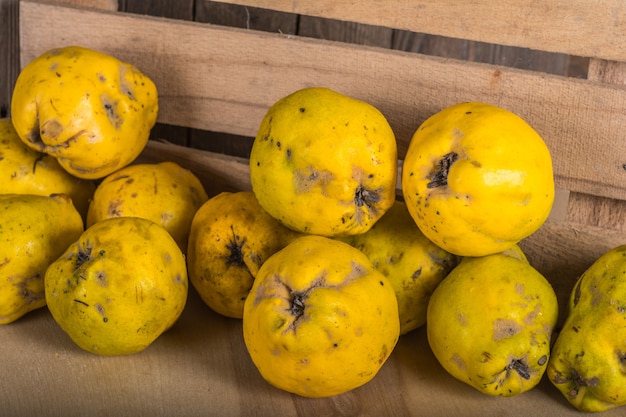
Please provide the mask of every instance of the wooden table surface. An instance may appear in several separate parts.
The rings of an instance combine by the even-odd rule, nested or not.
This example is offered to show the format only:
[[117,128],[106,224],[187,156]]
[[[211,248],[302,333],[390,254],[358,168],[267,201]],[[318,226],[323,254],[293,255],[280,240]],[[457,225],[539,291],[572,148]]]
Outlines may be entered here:
[[[243,342],[241,321],[219,316],[202,303],[196,292],[192,289],[184,312],[177,324],[145,350],[134,355],[110,357],[94,355],[80,350],[54,322],[46,308],[32,312],[17,322],[0,327],[0,357],[2,365],[0,384],[0,411],[2,415],[15,417],[26,416],[181,416],[429,416],[541,416],[560,417],[580,415],[544,376],[540,385],[528,392],[511,398],[489,397],[454,379],[441,368],[429,349],[424,327],[402,336],[392,355],[374,379],[356,390],[334,397],[322,399],[302,398],[274,388],[263,380],[250,360]],[[625,409],[616,409],[603,413],[603,417],[623,415]]]

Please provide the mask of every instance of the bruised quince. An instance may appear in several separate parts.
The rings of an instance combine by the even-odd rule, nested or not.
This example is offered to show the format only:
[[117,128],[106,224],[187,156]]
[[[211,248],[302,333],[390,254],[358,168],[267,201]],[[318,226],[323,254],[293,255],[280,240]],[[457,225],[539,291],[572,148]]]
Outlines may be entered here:
[[553,347],[547,373],[550,380],[577,410],[589,412],[600,412],[616,407],[626,405],[626,244],[607,251],[582,274],[571,292],[568,315]]
[[389,280],[396,293],[398,304],[401,335],[405,334],[425,324],[428,301],[433,291],[458,262],[458,257],[438,247],[423,235],[412,219],[403,201],[396,201],[389,211],[369,230],[362,234],[339,238],[355,247],[367,255],[376,269],[383,273]]
[[326,88],[313,87],[299,90],[277,101],[266,113],[253,144],[250,157],[250,173],[252,188],[261,206],[271,215],[288,227],[300,232],[328,236],[352,235],[365,232],[391,207],[395,199],[397,174],[397,148],[394,134],[384,115],[372,105]]
[[66,194],[71,198],[72,202],[84,219],[86,218],[88,206],[96,187],[93,181],[77,178],[65,171],[54,157],[34,150],[25,145],[20,139],[12,125],[11,120],[7,119],[0,119],[0,194],[30,194],[46,196],[54,194]]
[[427,311],[427,336],[432,352],[445,370],[459,380],[488,395],[509,397],[528,391],[537,385],[545,372],[549,358],[551,337],[558,317],[557,297],[549,282],[524,259],[504,253],[464,259],[436,288],[430,299]]
[[54,320],[78,347],[88,352],[101,355],[123,355],[136,353],[145,349],[177,321],[185,306],[188,293],[188,279],[184,256],[176,242],[163,227],[147,219],[136,217],[114,217],[100,221],[85,230],[45,271],[44,288],[47,305]]
[[30,312],[46,305],[44,293],[44,276],[47,269],[83,231],[83,220],[68,196],[60,194],[48,196],[25,194],[1,194],[0,202],[0,324],[10,323]]
[[244,305],[243,324],[244,341],[253,362],[265,380],[278,388],[306,397],[326,397],[341,394],[363,385],[373,378],[389,357],[399,338],[398,308],[394,290],[385,276],[375,269],[365,254],[344,242],[316,235],[308,235],[297,238],[284,248],[270,257],[261,267]]
[[424,234],[441,248],[461,256],[482,256],[505,251],[540,228],[548,217],[554,200],[554,179],[550,152],[542,138],[524,119],[509,111],[487,103],[469,102],[450,106],[433,115],[421,124],[411,139],[402,170],[402,190],[411,215]]
[[191,224],[187,256],[189,280],[207,306],[221,315],[242,319],[244,303],[261,265],[271,256],[301,234],[293,231],[280,223],[261,208],[254,194],[249,190],[239,192],[223,192],[209,199],[198,209]]
[[194,173],[171,161],[165,161],[157,163],[132,164],[109,175],[102,180],[96,189],[89,207],[86,226],[89,227],[102,219],[117,217],[139,217],[154,221],[168,231],[176,241],[183,252],[186,253],[192,219],[198,209],[208,198],[203,185]]
[[78,46],[68,46],[47,51],[28,63],[20,73],[16,81],[11,103],[12,121],[21,140],[33,149],[54,156],[63,168],[76,177],[88,179],[99,179],[132,162],[140,153],[147,143],[150,131],[156,121],[158,106],[157,90],[150,78],[131,65],[105,53]]

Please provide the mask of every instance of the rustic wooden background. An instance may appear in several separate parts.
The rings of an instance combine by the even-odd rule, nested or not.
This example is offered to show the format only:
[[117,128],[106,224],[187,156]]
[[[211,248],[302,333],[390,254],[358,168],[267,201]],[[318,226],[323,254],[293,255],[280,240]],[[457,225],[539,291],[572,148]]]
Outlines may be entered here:
[[[108,7],[126,12],[245,28],[356,43],[478,62],[492,63],[562,75],[585,78],[587,74],[588,59],[525,49],[448,38],[386,28],[272,11],[202,0],[60,0],[56,3],[79,4],[89,6]],[[7,117],[10,113],[10,101],[12,89],[20,68],[18,51],[19,45],[18,0],[0,0],[0,117]],[[175,143],[201,149],[247,157],[252,142],[251,138],[234,136],[160,124],[153,131],[153,137],[166,138]]]

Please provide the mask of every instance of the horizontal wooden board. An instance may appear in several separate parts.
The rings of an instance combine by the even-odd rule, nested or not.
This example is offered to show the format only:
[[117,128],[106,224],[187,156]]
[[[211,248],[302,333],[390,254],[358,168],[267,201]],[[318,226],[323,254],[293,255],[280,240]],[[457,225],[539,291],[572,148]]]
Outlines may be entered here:
[[[105,13],[27,2],[21,4],[21,53],[23,65],[50,48],[78,44],[107,52],[133,63],[153,78],[159,89],[161,100],[159,122],[250,136],[254,136],[266,109],[279,98],[299,88],[315,85],[326,86],[372,103],[386,115],[395,131],[402,156],[414,131],[424,119],[444,107],[460,101],[482,100],[507,108],[527,119],[546,140],[552,152],[558,186],[564,189],[626,200],[626,142],[623,131],[626,120],[626,88],[622,87],[482,64],[470,63],[396,51],[179,21],[116,13]],[[58,21],[72,21],[73,25],[58,25]]]
[[522,47],[551,52],[621,61],[626,61],[626,43],[615,41],[626,34],[626,4],[621,0],[584,1],[554,0],[538,2],[534,0],[506,0],[502,1],[484,0],[465,1],[451,0],[395,0],[360,2],[356,8],[353,0],[296,1],[288,0],[235,0],[228,3],[264,8],[280,11],[383,26],[410,31],[505,45]]

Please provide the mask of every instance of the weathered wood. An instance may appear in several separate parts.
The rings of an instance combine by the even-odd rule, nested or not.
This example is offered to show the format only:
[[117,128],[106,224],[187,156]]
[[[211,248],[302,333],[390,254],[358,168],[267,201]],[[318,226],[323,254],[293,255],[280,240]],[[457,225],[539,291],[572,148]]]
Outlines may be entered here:
[[[326,86],[372,103],[387,116],[397,135],[400,155],[404,153],[413,132],[424,119],[442,108],[460,101],[477,100],[487,101],[518,113],[539,131],[552,150],[558,186],[565,189],[613,198],[626,199],[626,141],[622,130],[626,120],[626,88],[492,66],[346,44],[176,21],[110,13],[102,13],[24,2],[20,13],[23,27],[21,46],[23,62],[27,62],[44,51],[58,45],[60,38],[66,43],[78,42],[134,63],[156,81],[161,95],[160,122],[253,137],[268,107],[281,97],[303,87],[314,85]],[[50,16],[77,22],[70,27],[45,23]],[[192,42],[192,46],[182,48],[178,46]]]
[[417,1],[395,0],[380,2],[364,2],[355,7],[354,1],[346,0],[301,1],[281,0],[240,0],[229,2],[306,15],[319,16],[334,19],[348,19],[355,22],[389,27],[417,32],[552,52],[622,61],[626,61],[626,43],[615,41],[626,34],[626,4],[621,0],[604,0],[592,2],[559,0],[538,3],[533,0],[508,0],[504,1],[478,0],[470,2],[451,0],[421,0]]
[[[577,222],[597,226],[610,228],[626,232],[626,200],[614,200],[575,192],[571,193],[568,208],[568,218]],[[588,77],[590,80],[620,85],[626,85],[626,63],[592,59],[589,64]],[[626,164],[624,167],[626,171]]]
[[211,196],[223,191],[232,191],[251,190],[248,159],[230,156],[219,153],[196,149],[160,141],[153,140],[149,142],[137,161],[141,163],[150,163],[166,161],[172,161],[190,170],[198,177],[205,187],[207,193]]

